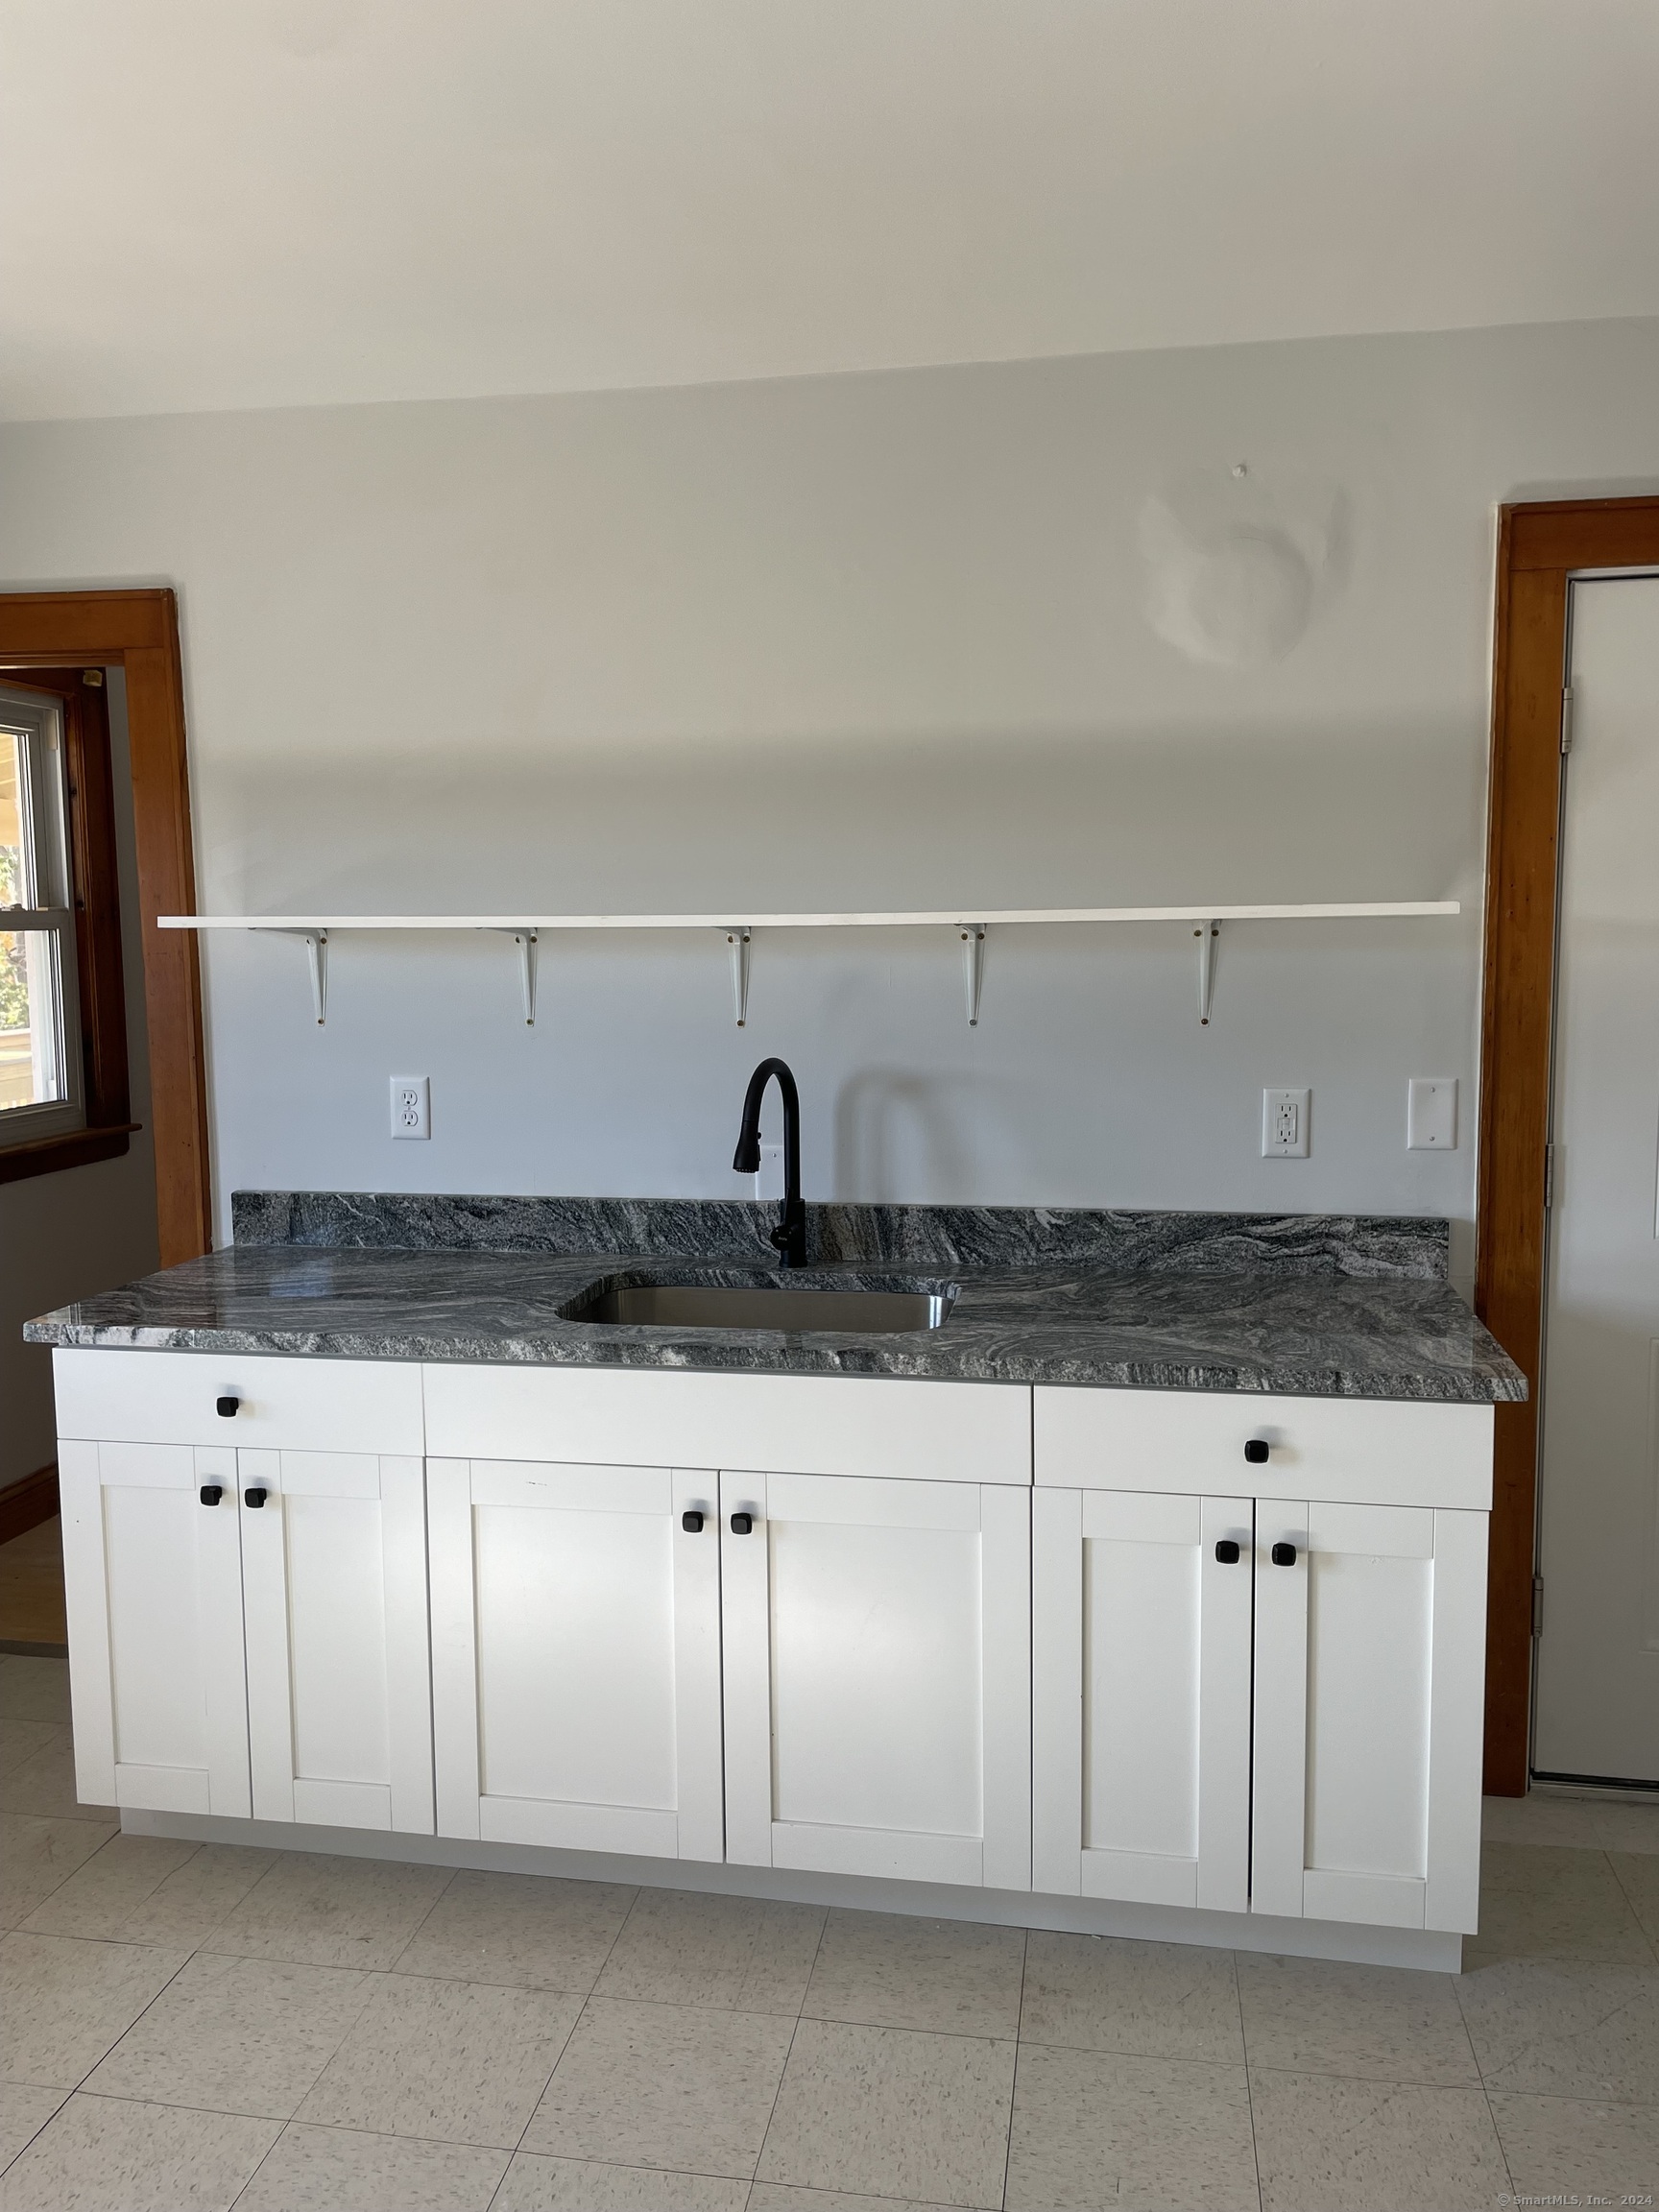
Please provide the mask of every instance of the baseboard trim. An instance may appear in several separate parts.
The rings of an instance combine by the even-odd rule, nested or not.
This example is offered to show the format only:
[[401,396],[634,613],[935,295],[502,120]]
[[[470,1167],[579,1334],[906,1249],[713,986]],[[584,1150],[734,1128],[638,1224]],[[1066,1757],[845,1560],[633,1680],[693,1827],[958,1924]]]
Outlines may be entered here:
[[121,1814],[123,1833],[451,1867],[604,1882],[1060,1932],[1117,1936],[1453,1973],[1461,1971],[1462,1937],[1455,1934],[960,1887],[951,1886],[518,1845],[127,1808]]
[[59,1514],[60,1506],[57,1461],[52,1461],[0,1491],[0,1545],[8,1542]]

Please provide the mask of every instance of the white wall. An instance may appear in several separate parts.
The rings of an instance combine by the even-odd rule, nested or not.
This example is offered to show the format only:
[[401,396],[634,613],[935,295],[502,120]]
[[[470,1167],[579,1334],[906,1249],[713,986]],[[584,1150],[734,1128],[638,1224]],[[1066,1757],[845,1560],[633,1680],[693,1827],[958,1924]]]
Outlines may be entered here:
[[20,1327],[32,1315],[132,1279],[156,1267],[157,1252],[153,1144],[149,1127],[147,1037],[138,980],[141,959],[123,676],[109,670],[109,712],[128,1013],[128,1041],[132,1118],[142,1124],[123,1157],[0,1186],[0,1489],[52,1461],[56,1451],[50,1349],[23,1344]]
[[[1503,498],[1647,489],[1659,481],[1659,325],[1626,323],[1231,349],[589,397],[18,426],[0,433],[0,570],[13,587],[171,581],[181,589],[203,903],[208,910],[882,907],[1459,897],[1459,921],[1232,926],[1222,938],[1213,1026],[1197,1027],[1191,938],[1183,927],[1006,934],[991,943],[982,1025],[966,1028],[954,938],[757,940],[750,1028],[732,1027],[723,943],[606,939],[545,948],[539,1026],[521,1027],[511,947],[494,941],[350,940],[333,947],[328,1025],[313,1026],[301,950],[282,939],[213,941],[207,961],[217,1187],[273,1186],[726,1194],[742,1080],[763,1051],[784,1052],[803,1080],[808,1193],[1089,1203],[1470,1212],[1494,507]],[[1239,667],[1196,661],[1148,624],[1146,558],[1166,508],[1262,556],[1243,576]],[[1462,1146],[1448,1156],[1404,1150],[1405,1085],[1412,1073],[1463,1079]],[[1314,1088],[1314,1153],[1305,1164],[1259,1158],[1260,1089],[1278,1082]],[[389,1141],[386,1076],[430,1072],[436,1133],[427,1146]],[[1306,633],[1280,659],[1266,649],[1293,613],[1299,577],[1310,592]]]

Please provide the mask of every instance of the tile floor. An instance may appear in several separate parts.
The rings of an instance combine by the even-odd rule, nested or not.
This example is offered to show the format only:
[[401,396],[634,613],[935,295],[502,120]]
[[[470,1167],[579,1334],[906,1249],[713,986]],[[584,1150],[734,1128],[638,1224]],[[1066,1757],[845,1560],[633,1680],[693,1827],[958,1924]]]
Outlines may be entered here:
[[879,2212],[883,2205],[1241,2212],[1452,2211],[1527,2198],[1644,2197],[1659,2190],[1659,1808],[1541,1798],[1489,1805],[1483,1928],[1454,1977],[567,1882],[122,1837],[107,1809],[74,1802],[62,1663],[10,1655],[0,1672],[0,2212]]

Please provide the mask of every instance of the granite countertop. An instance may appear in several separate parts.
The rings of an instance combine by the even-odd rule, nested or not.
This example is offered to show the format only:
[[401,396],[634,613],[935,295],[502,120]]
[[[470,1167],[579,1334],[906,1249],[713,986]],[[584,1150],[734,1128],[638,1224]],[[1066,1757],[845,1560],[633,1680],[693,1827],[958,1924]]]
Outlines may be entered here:
[[799,1286],[956,1288],[950,1316],[939,1330],[880,1335],[584,1325],[560,1313],[592,1284],[636,1278],[751,1284],[776,1262],[763,1238],[775,1208],[722,1202],[403,1198],[393,1194],[237,1193],[235,1245],[28,1323],[29,1340],[60,1345],[342,1358],[840,1375],[1485,1403],[1525,1398],[1526,1380],[1445,1280],[1446,1223],[1372,1217],[1109,1214],[1042,1209],[816,1207],[809,1214],[810,1267],[789,1276]]

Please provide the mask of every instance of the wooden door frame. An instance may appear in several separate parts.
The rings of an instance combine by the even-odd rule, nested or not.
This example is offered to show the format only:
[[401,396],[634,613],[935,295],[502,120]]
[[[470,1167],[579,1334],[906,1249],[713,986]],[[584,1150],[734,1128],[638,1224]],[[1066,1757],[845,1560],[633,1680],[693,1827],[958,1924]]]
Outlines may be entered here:
[[1484,1788],[1491,1794],[1523,1795],[1528,1786],[1540,1367],[1546,1256],[1546,1149],[1549,1139],[1564,700],[1570,580],[1581,572],[1659,566],[1659,496],[1517,504],[1501,509],[1498,553],[1488,839],[1478,1205],[1477,1311],[1528,1378],[1528,1402],[1496,1407],[1496,1451],[1489,1576]]
[[23,675],[30,667],[121,666],[125,671],[151,1083],[149,1116],[154,1139],[158,1238],[162,1265],[170,1265],[210,1249],[211,1207],[201,983],[196,932],[158,930],[158,914],[195,912],[195,883],[177,601],[171,589],[0,594],[0,668]]

